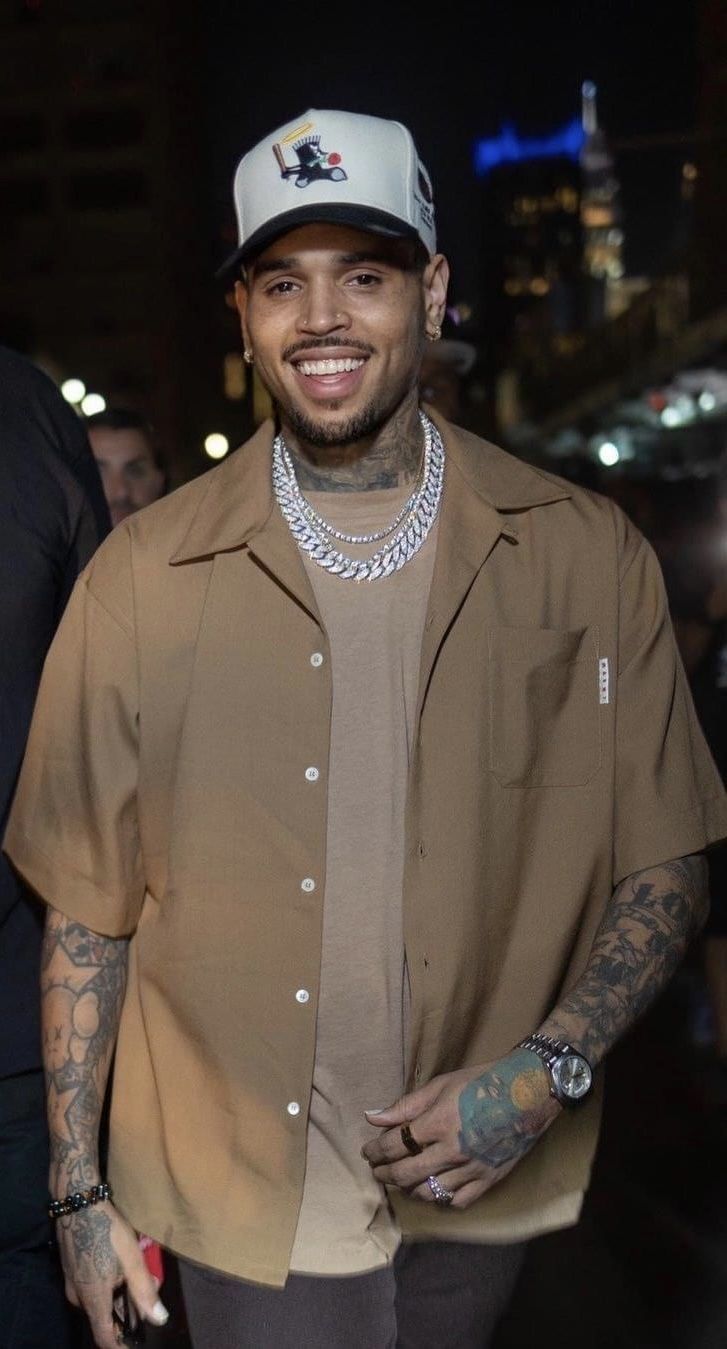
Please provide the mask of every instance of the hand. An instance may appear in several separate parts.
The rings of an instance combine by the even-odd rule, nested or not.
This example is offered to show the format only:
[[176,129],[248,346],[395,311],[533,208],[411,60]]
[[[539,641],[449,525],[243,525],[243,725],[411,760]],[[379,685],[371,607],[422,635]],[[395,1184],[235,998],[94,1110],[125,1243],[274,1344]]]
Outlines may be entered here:
[[[362,1149],[378,1181],[398,1187],[424,1202],[435,1202],[425,1178],[435,1174],[443,1187],[454,1192],[452,1207],[466,1209],[509,1172],[547,1129],[561,1108],[551,1095],[547,1070],[530,1051],[516,1049],[499,1061],[438,1076],[422,1088],[399,1099],[393,1106],[375,1113],[365,1112],[369,1122],[383,1131]],[[400,1126],[409,1123],[413,1137],[424,1149],[413,1157],[403,1143]]]
[[148,1270],[134,1230],[110,1202],[106,1201],[63,1217],[56,1224],[64,1276],[66,1296],[72,1304],[82,1308],[88,1317],[97,1349],[116,1349],[122,1341],[112,1319],[114,1291],[126,1283],[130,1301],[140,1317],[158,1325],[166,1324],[169,1315],[158,1297],[158,1284]]

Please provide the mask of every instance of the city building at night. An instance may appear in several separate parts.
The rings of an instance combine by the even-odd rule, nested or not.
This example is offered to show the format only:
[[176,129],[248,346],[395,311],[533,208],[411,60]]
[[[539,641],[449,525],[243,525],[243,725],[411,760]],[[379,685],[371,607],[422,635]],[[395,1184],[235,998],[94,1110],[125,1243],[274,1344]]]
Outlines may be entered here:
[[616,307],[612,298],[609,305],[609,295],[614,296],[614,283],[620,283],[624,275],[623,246],[624,240],[619,188],[613,157],[604,132],[598,122],[596,85],[587,80],[582,87],[582,118],[584,140],[580,155],[581,198],[580,205],[583,245],[582,264],[585,292],[585,327],[591,327],[612,315]]
[[588,80],[582,86],[580,115],[558,130],[539,137],[521,137],[511,128],[504,128],[500,136],[478,142],[475,148],[475,171],[482,181],[484,268],[482,311],[487,314],[488,366],[495,375],[512,366],[538,364],[552,353],[568,356],[581,347],[586,332],[624,310],[643,283],[625,277],[623,225],[619,186],[612,153],[598,118],[596,85]]
[[203,152],[199,139],[199,103],[196,97],[194,7],[176,7],[164,0],[68,0],[61,8],[43,0],[1,0],[0,41],[4,74],[0,87],[0,218],[4,271],[0,312],[3,340],[38,361],[60,384],[72,378],[71,392],[93,395],[84,410],[99,410],[100,402],[134,408],[152,421],[169,456],[174,476],[187,476],[195,462],[206,426],[205,400],[211,385],[203,287],[211,289],[203,220],[200,211]]
[[[700,8],[701,77],[696,124],[677,131],[617,139],[611,148],[598,121],[595,85],[583,85],[582,119],[583,141],[578,153],[579,266],[573,268],[574,292],[580,285],[579,322],[564,336],[545,303],[526,323],[516,314],[494,367],[498,435],[516,451],[567,474],[586,461],[613,479],[619,475],[670,480],[711,475],[727,444],[727,292],[718,224],[727,201],[723,157],[727,110],[727,22],[723,7],[708,0]],[[637,165],[668,207],[660,221],[652,214],[648,234],[641,219],[633,221],[641,235],[639,272],[628,274],[629,221],[623,202],[615,151],[622,157],[634,154]],[[517,165],[517,173],[542,174],[542,160]],[[556,159],[550,172],[568,172],[567,159]],[[526,248],[536,236],[522,234]],[[632,185],[636,175],[634,162],[629,165]]]

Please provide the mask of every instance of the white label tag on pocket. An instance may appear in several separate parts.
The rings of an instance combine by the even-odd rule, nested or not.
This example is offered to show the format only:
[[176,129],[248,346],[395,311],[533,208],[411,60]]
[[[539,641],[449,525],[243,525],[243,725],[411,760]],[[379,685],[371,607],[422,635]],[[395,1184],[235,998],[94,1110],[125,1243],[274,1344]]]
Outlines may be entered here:
[[599,704],[609,704],[609,663],[608,658],[601,658],[598,663],[599,675]]

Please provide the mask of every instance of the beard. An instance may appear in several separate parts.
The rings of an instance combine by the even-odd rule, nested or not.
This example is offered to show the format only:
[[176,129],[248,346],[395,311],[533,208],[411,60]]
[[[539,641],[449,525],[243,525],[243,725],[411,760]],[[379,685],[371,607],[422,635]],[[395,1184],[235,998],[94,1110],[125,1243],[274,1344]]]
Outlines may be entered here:
[[[336,422],[319,423],[292,404],[283,408],[278,404],[278,414],[281,410],[300,444],[316,449],[323,449],[334,446],[344,448],[373,437],[378,433],[390,416],[390,410],[376,402],[372,401],[357,413]],[[336,410],[336,402],[329,404],[329,410]]]

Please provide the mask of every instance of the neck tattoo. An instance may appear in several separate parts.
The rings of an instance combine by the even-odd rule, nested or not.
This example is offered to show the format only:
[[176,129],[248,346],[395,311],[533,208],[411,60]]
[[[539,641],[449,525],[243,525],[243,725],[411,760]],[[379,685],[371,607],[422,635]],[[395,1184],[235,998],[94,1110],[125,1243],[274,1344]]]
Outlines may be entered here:
[[[273,488],[278,505],[298,546],[318,565],[342,579],[373,581],[390,575],[399,570],[419,551],[438,515],[443,485],[445,456],[444,447],[437,429],[421,410],[419,415],[424,437],[424,449],[419,477],[412,493],[393,521],[383,529],[364,535],[349,534],[334,528],[319,514],[305,497],[298,483],[292,458],[281,433],[274,439],[272,468]],[[382,546],[368,559],[352,559],[335,546],[336,541],[359,546],[383,541]]]

